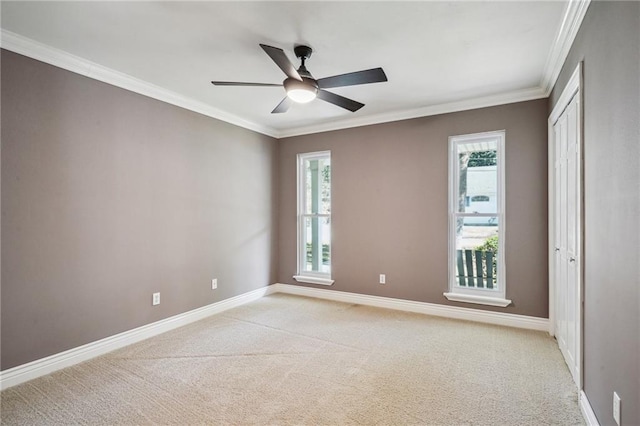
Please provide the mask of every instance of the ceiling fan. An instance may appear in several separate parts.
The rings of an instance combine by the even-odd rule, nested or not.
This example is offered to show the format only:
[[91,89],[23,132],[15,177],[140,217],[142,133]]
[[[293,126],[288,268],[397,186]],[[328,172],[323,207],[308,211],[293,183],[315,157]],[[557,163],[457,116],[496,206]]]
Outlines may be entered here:
[[377,68],[327,77],[315,80],[305,66],[305,61],[310,58],[312,51],[311,47],[301,45],[294,48],[294,54],[302,61],[297,71],[282,49],[266,45],[260,44],[261,48],[266,52],[287,77],[282,84],[212,81],[213,86],[244,86],[265,87],[284,86],[287,95],[275,108],[271,113],[284,113],[289,109],[293,102],[300,103],[306,103],[318,98],[353,112],[362,108],[364,104],[328,91],[324,89],[380,82],[386,82],[387,78],[382,68]]

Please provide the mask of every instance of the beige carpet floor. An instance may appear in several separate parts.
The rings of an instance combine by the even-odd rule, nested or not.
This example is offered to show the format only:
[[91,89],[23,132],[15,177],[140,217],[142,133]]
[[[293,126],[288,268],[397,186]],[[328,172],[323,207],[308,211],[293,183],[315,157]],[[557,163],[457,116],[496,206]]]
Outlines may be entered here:
[[545,333],[440,318],[280,294],[276,294],[58,372],[1,392],[2,425],[135,425],[158,424],[189,425],[239,425],[262,424],[331,425],[361,424],[366,425],[570,425],[583,424],[577,401],[577,393],[555,341]]

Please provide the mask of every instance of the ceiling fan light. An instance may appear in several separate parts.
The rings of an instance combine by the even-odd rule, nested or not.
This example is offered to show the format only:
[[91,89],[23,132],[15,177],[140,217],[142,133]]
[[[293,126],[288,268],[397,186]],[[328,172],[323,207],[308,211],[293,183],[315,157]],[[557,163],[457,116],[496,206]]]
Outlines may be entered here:
[[311,101],[316,98],[316,91],[311,90],[306,88],[298,88],[287,91],[287,96],[294,101],[298,103],[307,103]]
[[296,103],[307,103],[316,98],[318,89],[314,80],[303,77],[302,81],[290,78],[286,79],[283,83],[288,97]]

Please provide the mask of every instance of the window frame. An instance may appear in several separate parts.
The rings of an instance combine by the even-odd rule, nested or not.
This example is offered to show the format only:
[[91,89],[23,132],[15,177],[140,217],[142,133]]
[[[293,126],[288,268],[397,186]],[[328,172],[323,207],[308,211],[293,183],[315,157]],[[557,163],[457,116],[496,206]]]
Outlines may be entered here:
[[[335,282],[331,279],[332,274],[331,261],[332,244],[329,244],[329,254],[330,264],[328,273],[305,270],[306,256],[306,250],[304,238],[304,229],[305,219],[310,217],[329,218],[329,226],[331,230],[331,208],[329,209],[329,213],[306,213],[305,209],[306,205],[306,175],[305,162],[311,160],[331,159],[331,150],[297,154],[297,218],[297,273],[293,277],[296,281],[305,283],[325,285],[331,285]],[[330,179],[329,198],[329,205],[331,206],[332,194],[332,179]]]
[[[511,305],[511,300],[506,299],[505,231],[506,227],[505,216],[505,162],[504,149],[506,134],[505,130],[452,136],[449,139],[448,220],[449,243],[448,248],[448,292],[443,294],[448,300],[462,302],[504,307]],[[499,226],[498,238],[497,275],[497,289],[463,287],[456,284],[456,220],[461,217],[497,217]],[[459,193],[459,164],[457,147],[458,145],[497,140],[496,156],[497,176],[497,211],[489,213],[463,213],[458,211]]]

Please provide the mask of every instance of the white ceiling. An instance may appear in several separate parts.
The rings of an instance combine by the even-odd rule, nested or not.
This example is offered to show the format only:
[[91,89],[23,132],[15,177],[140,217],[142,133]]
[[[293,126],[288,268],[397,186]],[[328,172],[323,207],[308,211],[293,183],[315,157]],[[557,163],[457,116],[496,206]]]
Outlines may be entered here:
[[[462,105],[479,105],[545,97],[544,81],[569,2],[559,1],[512,2],[497,1],[389,2],[3,2],[1,8],[2,43],[12,33],[139,79],[211,108],[212,115],[273,135],[282,136],[418,116],[440,111],[462,109]],[[213,87],[210,80],[281,83],[285,76],[260,47],[261,43],[283,48],[297,68],[298,62],[293,53],[293,44],[308,44],[315,50],[306,65],[316,78],[382,66],[388,77],[388,82],[330,90],[367,104],[354,114],[318,99],[307,105],[295,105],[285,114],[269,114],[284,96],[284,89],[277,87]]]

